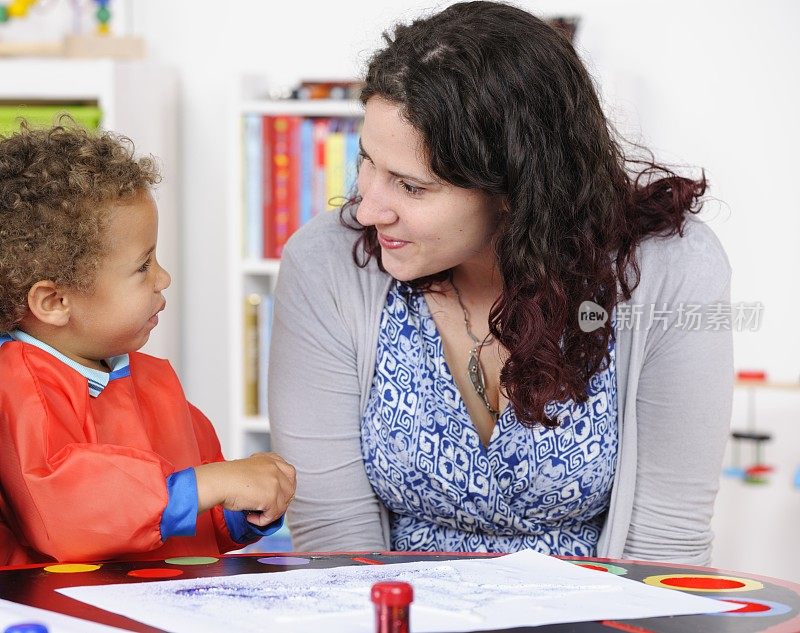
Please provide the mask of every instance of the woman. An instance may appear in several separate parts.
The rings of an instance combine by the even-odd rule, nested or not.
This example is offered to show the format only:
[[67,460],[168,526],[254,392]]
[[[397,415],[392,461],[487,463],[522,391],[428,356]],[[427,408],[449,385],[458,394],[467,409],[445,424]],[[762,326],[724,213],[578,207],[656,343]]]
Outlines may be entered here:
[[588,74],[565,37],[523,10],[493,2],[467,2],[397,29],[370,62],[361,98],[365,106],[358,193],[340,213],[317,218],[293,238],[285,250],[276,295],[269,383],[270,415],[275,446],[297,469],[297,497],[288,515],[297,550],[368,550],[513,551],[529,547],[551,554],[665,559],[701,565],[709,561],[712,536],[709,528],[733,395],[731,332],[686,319],[688,310],[699,316],[729,301],[730,268],[714,234],[693,216],[707,183],[683,178],[655,164],[627,162],[611,133]]

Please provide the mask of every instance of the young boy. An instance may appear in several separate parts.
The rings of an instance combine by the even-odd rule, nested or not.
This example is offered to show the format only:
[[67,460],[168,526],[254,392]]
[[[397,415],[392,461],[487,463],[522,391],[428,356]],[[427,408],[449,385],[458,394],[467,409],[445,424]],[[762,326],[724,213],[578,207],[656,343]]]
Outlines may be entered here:
[[93,561],[117,558],[161,558],[229,551],[277,530],[295,489],[295,469],[275,454],[259,453],[247,459],[225,462],[211,423],[187,401],[170,363],[135,351],[144,345],[166,304],[162,293],[172,280],[156,260],[157,208],[149,189],[160,179],[153,160],[134,157],[129,141],[107,133],[95,135],[71,126],[46,130],[27,130],[0,140],[0,565],[53,561]]

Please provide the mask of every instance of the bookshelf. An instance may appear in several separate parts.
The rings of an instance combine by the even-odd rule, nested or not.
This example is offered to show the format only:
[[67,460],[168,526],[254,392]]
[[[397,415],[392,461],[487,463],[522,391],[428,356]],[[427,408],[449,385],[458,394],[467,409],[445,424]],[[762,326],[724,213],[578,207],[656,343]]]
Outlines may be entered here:
[[[243,100],[234,106],[230,126],[231,147],[229,157],[231,180],[229,188],[230,196],[228,203],[230,292],[229,309],[229,359],[230,365],[229,426],[228,441],[225,452],[229,459],[244,457],[256,451],[270,450],[269,431],[269,420],[265,412],[259,411],[257,415],[248,415],[245,404],[246,360],[247,354],[252,352],[252,340],[247,344],[245,328],[247,297],[254,294],[264,296],[272,294],[280,267],[280,259],[247,256],[247,197],[248,175],[255,173],[248,170],[246,117],[257,115],[268,117],[300,117],[316,119],[360,120],[363,116],[363,108],[357,100],[288,100]],[[265,345],[261,343],[259,361],[264,353]],[[258,390],[266,389],[263,380],[259,383]]]
[[179,215],[177,184],[180,180],[177,161],[177,83],[175,74],[169,68],[143,61],[121,61],[109,59],[95,59],[10,58],[0,60],[0,104],[8,106],[67,105],[95,106],[101,111],[100,127],[129,136],[133,140],[138,154],[154,154],[162,167],[163,182],[156,187],[155,195],[159,208],[159,242],[158,255],[161,262],[173,275],[172,286],[165,292],[169,304],[143,351],[162,358],[168,358],[179,374],[181,367],[181,311]]

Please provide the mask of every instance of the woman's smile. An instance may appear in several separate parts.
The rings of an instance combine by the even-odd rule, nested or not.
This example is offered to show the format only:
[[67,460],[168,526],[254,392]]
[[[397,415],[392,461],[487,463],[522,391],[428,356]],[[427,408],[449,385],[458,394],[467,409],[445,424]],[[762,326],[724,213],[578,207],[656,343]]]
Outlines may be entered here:
[[378,240],[380,244],[383,248],[390,249],[398,249],[403,247],[410,243],[410,242],[393,238],[393,237],[378,232]]

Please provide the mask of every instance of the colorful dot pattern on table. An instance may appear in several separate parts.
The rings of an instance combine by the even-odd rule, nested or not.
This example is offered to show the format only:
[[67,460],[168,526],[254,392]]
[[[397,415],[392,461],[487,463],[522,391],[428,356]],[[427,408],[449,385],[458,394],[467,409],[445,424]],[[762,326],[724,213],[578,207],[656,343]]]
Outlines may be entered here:
[[644,584],[665,588],[697,592],[734,592],[758,590],[763,588],[763,584],[758,581],[739,577],[716,575],[694,574],[670,574],[664,575],[649,576],[643,580]]
[[132,577],[148,579],[159,579],[176,577],[181,575],[185,572],[179,569],[163,568],[146,568],[142,569],[138,569],[127,572],[127,575]]
[[[167,560],[53,564],[46,566],[57,573],[46,573],[45,565],[3,570],[0,574],[0,599],[9,599],[32,607],[50,609],[68,616],[85,617],[85,607],[75,601],[53,600],[53,596],[60,588],[91,584],[168,582],[188,578],[221,578],[237,574],[270,573],[296,569],[323,568],[370,564],[375,565],[422,560],[449,560],[445,554],[405,555],[378,552],[358,555],[322,555],[265,552],[241,555],[173,557]],[[735,572],[633,561],[579,559],[568,562],[599,572],[623,575],[630,580],[726,601],[731,604],[731,611],[716,614],[690,615],[679,618],[655,618],[634,622],[602,621],[603,630],[632,633],[682,633],[687,630],[708,633],[800,633],[800,584],[766,578],[750,579]],[[92,618],[103,624],[124,628],[129,624],[124,617],[100,610]],[[570,629],[573,633],[595,633],[599,623],[573,623]],[[101,568],[100,573],[87,575],[76,572],[95,571]]]
[[51,573],[76,573],[91,572],[100,569],[101,565],[97,564],[55,564],[44,567],[44,570]]
[[735,599],[725,595],[712,595],[707,597],[723,600],[733,603],[742,604],[741,608],[737,610],[712,614],[716,616],[737,617],[769,617],[787,614],[791,611],[791,607],[785,604],[777,602],[750,598],[737,598]]
[[191,557],[177,557],[166,559],[164,562],[171,565],[201,565],[212,564],[218,562],[219,558],[214,557],[195,556]]
[[270,565],[274,565],[295,566],[310,564],[310,559],[301,557],[283,556],[277,556],[273,557],[263,557],[257,559],[259,563]]
[[597,562],[575,561],[569,561],[576,565],[584,568],[598,571],[611,573],[615,575],[625,575],[629,572],[625,568],[615,565],[607,563]]

